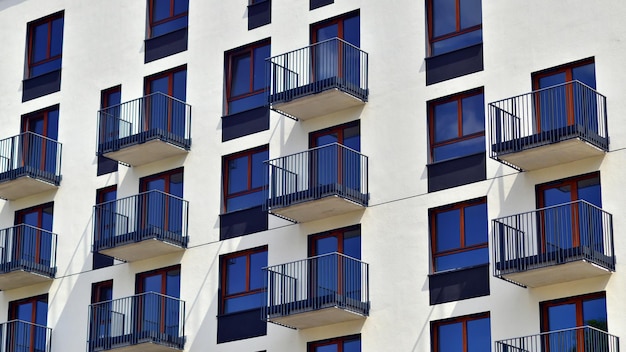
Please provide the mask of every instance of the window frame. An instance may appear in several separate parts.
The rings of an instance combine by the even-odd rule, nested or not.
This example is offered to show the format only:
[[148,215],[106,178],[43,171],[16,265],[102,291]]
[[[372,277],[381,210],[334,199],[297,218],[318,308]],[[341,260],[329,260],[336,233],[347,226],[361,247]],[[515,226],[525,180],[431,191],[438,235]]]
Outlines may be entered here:
[[[230,199],[258,192],[262,192],[267,183],[259,187],[252,187],[252,181],[253,177],[252,172],[253,168],[252,161],[252,155],[263,152],[267,152],[269,157],[269,145],[265,145],[228,155],[222,157],[223,187],[223,209],[224,213],[247,209],[262,205],[262,203],[247,207],[233,210],[229,210],[227,204]],[[230,185],[229,172],[229,162],[235,159],[237,159],[244,156],[248,156],[247,181],[247,186],[245,190],[236,192],[231,194],[228,190]],[[265,169],[264,166],[262,172],[265,173]],[[265,181],[267,181],[267,177],[265,177]]]
[[482,31],[482,0],[481,1],[481,23],[464,29],[461,28],[461,0],[455,0],[455,31],[451,32],[435,37],[434,34],[434,25],[435,19],[433,14],[434,10],[433,2],[437,0],[427,0],[428,31],[428,40],[427,53],[429,57],[442,55],[468,47],[469,46],[463,46],[437,54],[433,54],[433,47],[434,43],[452,38],[469,33],[480,30]]
[[[26,78],[32,78],[56,71],[61,69],[62,62],[63,42],[64,20],[64,11],[61,11],[33,21],[27,24],[27,67]],[[34,49],[35,45],[34,40],[36,28],[47,23],[48,29],[48,37],[46,43],[46,58],[36,62],[33,61]],[[61,39],[60,43],[61,47],[60,54],[51,57],[52,29],[52,25],[54,21],[59,19],[62,20],[61,34]],[[60,60],[58,69],[54,69],[34,75],[33,72],[35,67],[41,65],[57,60]]]
[[333,25],[337,24],[337,38],[347,41],[344,37],[345,36],[344,32],[345,20],[351,19],[355,17],[359,17],[359,26],[358,30],[359,34],[359,45],[354,46],[360,47],[361,32],[360,31],[360,10],[355,10],[335,17],[323,20],[319,22],[314,23],[310,25],[310,43],[313,44],[318,43],[317,34],[318,30]]
[[308,342],[307,345],[307,352],[315,352],[317,347],[321,347],[333,345],[337,346],[337,352],[343,352],[343,343],[346,342],[357,341],[361,342],[361,334],[357,334],[353,335],[350,335],[321,340]]
[[102,296],[102,289],[110,289],[112,294],[113,286],[113,279],[109,279],[111,280],[107,280],[99,282],[92,283],[91,298],[91,302],[92,304],[104,302],[108,301],[108,299],[104,299],[100,296]]
[[[468,350],[468,340],[467,323],[476,320],[489,319],[490,324],[490,312],[483,312],[474,314],[433,321],[430,322],[431,328],[431,352],[439,352],[439,344],[440,338],[439,333],[439,329],[441,326],[453,324],[462,323],[462,334],[463,348],[464,352]],[[491,334],[491,329],[490,330],[490,336]]]
[[[474,154],[474,153],[451,157],[440,160],[435,160],[435,149],[439,147],[462,142],[477,138],[485,137],[485,124],[486,120],[485,116],[484,93],[483,87],[470,90],[429,101],[428,104],[429,150],[430,163],[435,163],[465,157]],[[435,110],[437,106],[457,101],[457,137],[438,142],[434,139],[436,130],[435,123],[436,118],[435,114]],[[471,133],[467,135],[463,135],[463,99],[477,96],[482,94],[483,106],[483,131]],[[483,153],[487,149],[484,145]]]
[[[600,292],[597,292],[574,296],[545,301],[539,303],[541,316],[541,332],[549,332],[549,315],[548,311],[550,307],[552,307],[569,304],[576,304],[576,323],[577,327],[584,326],[583,308],[582,306],[585,301],[598,299],[599,298],[604,298],[606,304],[606,294],[605,290]],[[607,332],[608,330],[608,314],[607,315]],[[604,312],[608,313],[608,311]]]
[[[253,295],[261,293],[265,291],[267,287],[261,287],[257,289],[250,289],[251,270],[251,261],[250,259],[251,255],[265,252],[267,256],[269,253],[267,245],[244,250],[232,253],[226,254],[220,256],[220,294],[219,315],[235,314],[246,310],[238,310],[231,312],[226,312],[226,301],[233,298],[244,297],[249,295]],[[228,260],[241,257],[246,257],[246,275],[245,280],[246,282],[244,291],[231,294],[227,294],[227,284],[229,280],[227,266]],[[263,275],[261,272],[259,275]]]
[[[457,254],[476,250],[489,248],[488,222],[488,215],[485,221],[488,227],[484,237],[486,242],[465,246],[465,224],[464,220],[465,208],[481,204],[485,204],[487,208],[487,197],[482,197],[429,209],[430,236],[431,252],[431,263],[432,273],[437,273],[471,267],[490,263],[488,256],[485,263],[468,265],[453,269],[438,270],[436,263],[438,257]],[[442,251],[437,251],[437,215],[443,213],[448,212],[460,209],[459,216],[459,247]]]
[[[161,36],[175,31],[179,29],[171,31],[157,35],[153,35],[154,27],[185,17],[189,18],[188,17],[189,11],[189,5],[188,0],[182,0],[187,2],[187,11],[177,14],[174,13],[175,6],[175,2],[181,0],[169,0],[170,4],[170,16],[160,20],[156,21],[153,20],[154,14],[154,0],[148,0],[148,29],[147,38],[149,39]],[[188,21],[187,25],[181,28],[180,29],[188,27]]]
[[[255,49],[268,46],[271,58],[271,38],[267,38],[262,40],[246,45],[230,50],[225,53],[225,68],[226,72],[225,76],[226,80],[225,85],[225,105],[224,107],[226,116],[249,110],[263,106],[268,106],[267,101],[265,104],[248,108],[232,113],[230,105],[232,102],[254,96],[260,94],[264,94],[269,88],[269,80],[265,79],[265,83],[263,88],[255,90],[254,85],[255,70],[254,70],[256,58],[254,54]],[[249,90],[245,93],[234,96],[232,95],[234,67],[234,59],[246,55],[250,57],[250,74],[248,78]],[[262,62],[265,62],[265,58],[261,58]],[[263,75],[265,78],[266,74],[264,71]],[[264,69],[266,69],[264,64]]]

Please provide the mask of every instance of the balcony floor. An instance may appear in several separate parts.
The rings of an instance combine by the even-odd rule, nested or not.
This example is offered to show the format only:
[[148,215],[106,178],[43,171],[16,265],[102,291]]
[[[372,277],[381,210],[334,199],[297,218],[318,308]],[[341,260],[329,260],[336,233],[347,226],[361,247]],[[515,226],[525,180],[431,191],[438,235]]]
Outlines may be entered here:
[[99,250],[99,253],[110,256],[123,261],[130,262],[146,259],[168,254],[179,252],[185,250],[182,247],[163,241],[156,239],[149,239],[142,241],[119,245],[113,248]]
[[320,198],[322,199],[311,200],[280,208],[273,208],[269,210],[272,214],[298,222],[308,222],[364,209],[366,208],[362,205],[336,195]]
[[271,317],[267,320],[274,323],[298,329],[304,329],[322,326],[366,318],[366,316],[344,309],[336,307],[330,307],[322,309],[302,312],[276,317]]
[[338,111],[365,104],[365,102],[336,88],[332,88],[316,94],[305,95],[286,102],[281,102],[272,104],[272,109],[283,112],[302,120],[307,120],[312,118],[329,114]]
[[48,276],[38,274],[33,272],[21,270],[15,270],[7,273],[0,274],[0,290],[4,291],[17,288],[24,287],[40,283],[53,281],[53,279]]
[[0,183],[0,198],[9,200],[13,200],[29,196],[58,188],[55,184],[27,176],[22,176],[15,179]]
[[145,342],[143,343],[139,343],[134,345],[130,345],[119,347],[113,347],[108,351],[121,352],[164,352],[181,351],[178,349],[159,344],[151,342]]
[[501,153],[497,155],[498,159],[514,165],[523,170],[534,170],[571,162],[591,157],[604,155],[605,151],[593,145],[578,138],[571,139],[554,143],[531,148],[517,152],[507,153]]
[[502,275],[502,278],[521,284],[528,287],[539,287],[554,284],[578,280],[612,274],[609,270],[584,260],[577,261],[528,270],[520,272],[507,274]]
[[159,139],[154,139],[143,143],[131,145],[115,151],[104,153],[105,157],[133,166],[137,166],[168,158],[173,156],[180,155],[187,153],[187,150],[178,146],[163,141]]

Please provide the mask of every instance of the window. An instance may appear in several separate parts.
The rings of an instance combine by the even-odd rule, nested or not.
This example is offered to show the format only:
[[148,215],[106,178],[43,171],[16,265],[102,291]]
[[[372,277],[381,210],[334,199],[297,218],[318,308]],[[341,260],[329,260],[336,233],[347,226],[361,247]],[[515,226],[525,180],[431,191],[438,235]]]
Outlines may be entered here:
[[490,316],[488,312],[479,314],[431,322],[432,346],[432,352],[454,352],[458,351],[471,352],[480,352],[491,351],[490,322]]
[[477,44],[482,43],[482,17],[481,0],[427,0],[429,24],[429,32],[430,56],[433,56],[450,52]]
[[183,214],[185,205],[183,199],[183,169],[179,168],[158,174],[145,177],[140,180],[140,191],[145,195],[138,198],[142,204],[142,223],[143,229],[163,229],[182,237],[183,231]]
[[222,294],[220,312],[224,314],[259,308],[263,305],[263,293],[265,288],[262,268],[267,266],[267,246],[258,248],[221,256],[221,290]]
[[438,272],[489,263],[487,206],[485,197],[480,199],[454,204],[430,210],[432,259],[434,272]]
[[27,77],[29,78],[41,75],[61,69],[62,46],[63,36],[64,14],[62,12],[28,23],[28,68]]
[[307,352],[361,352],[361,340],[360,335],[354,335],[352,336],[347,336],[324,340],[320,341],[310,342],[308,344]]
[[[119,130],[118,119],[120,119],[121,89],[121,84],[101,91],[101,100],[99,118],[99,142],[110,141],[119,138]],[[98,157],[97,174],[98,176],[113,172],[118,171],[118,162],[99,155]]]
[[54,260],[55,251],[54,244],[55,246],[54,238],[52,234],[53,208],[53,202],[25,209],[20,210],[15,213],[15,225],[19,225],[23,224],[28,226],[18,226],[15,239],[18,243],[14,247],[12,255],[27,263],[32,263],[46,267],[52,267]]
[[7,339],[8,346],[7,351],[17,351],[32,352],[45,351],[50,339],[49,333],[46,327],[47,326],[48,294],[40,296],[9,302],[9,322],[7,326],[8,333],[11,337]]
[[263,162],[269,159],[268,146],[264,146],[224,157],[223,172],[224,181],[225,211],[230,212],[261,205],[264,200],[263,195],[263,188],[267,181],[265,175],[265,168]]
[[357,47],[360,47],[360,16],[358,11],[357,11],[315,24],[311,24],[311,43],[317,43],[334,38],[339,38]]
[[227,80],[226,84],[227,116],[240,112],[267,105],[266,90],[268,86],[269,80],[266,74],[265,59],[270,57],[270,44],[269,40],[265,40],[227,52],[225,60],[226,64],[226,74]]
[[[164,338],[174,340],[174,338],[180,336],[181,326],[181,305],[178,299],[180,296],[180,265],[137,274],[136,283],[136,292],[140,298],[137,302],[139,313],[141,317],[138,323],[138,331],[147,331],[153,334],[158,333],[163,334]],[[155,293],[160,295],[149,294],[147,295],[140,295],[143,293]]]
[[179,30],[188,26],[188,14],[189,0],[148,0],[149,12],[149,30],[148,37],[151,38]]
[[[115,235],[116,213],[117,203],[116,204],[117,194],[117,186],[115,185],[97,190],[96,199],[97,208],[95,208],[95,224],[96,232],[94,238],[97,241],[105,240],[113,238]],[[93,270],[105,267],[111,266],[114,262],[113,258],[97,252],[93,252]]]
[[48,108],[22,116],[22,123],[21,127],[22,135],[21,143],[23,162],[24,166],[30,167],[34,170],[44,171],[53,175],[60,171],[60,149],[57,144],[58,133],[59,111],[58,106]]
[[436,162],[479,153],[485,151],[485,120],[483,92],[482,88],[429,102],[428,107],[429,111],[430,149],[432,162]]
[[146,107],[148,117],[145,123],[146,130],[155,129],[165,131],[172,133],[176,136],[183,138],[186,136],[185,125],[187,116],[186,95],[186,82],[187,84],[186,65],[169,71],[163,72],[145,78]]
[[[111,303],[104,303],[104,304],[92,307],[93,311],[91,316],[92,318],[90,332],[92,334],[97,334],[97,336],[90,336],[90,340],[110,336],[111,332],[110,332],[112,320]],[[109,280],[92,284],[91,299],[91,304],[112,301],[113,281]]]

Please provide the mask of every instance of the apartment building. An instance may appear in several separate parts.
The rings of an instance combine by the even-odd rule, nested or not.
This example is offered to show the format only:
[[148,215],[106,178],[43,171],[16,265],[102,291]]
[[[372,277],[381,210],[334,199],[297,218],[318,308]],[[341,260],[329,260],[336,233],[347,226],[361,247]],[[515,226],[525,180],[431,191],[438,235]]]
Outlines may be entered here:
[[626,33],[620,25],[626,6],[622,1],[544,0],[512,1],[450,0],[229,0],[0,0],[0,274],[0,351],[41,352],[105,351],[340,352],[374,351],[461,352],[620,351],[619,338],[626,335],[625,269],[619,259],[626,254],[625,222],[619,215],[626,196],[619,185],[626,171],[622,60],[626,57]]

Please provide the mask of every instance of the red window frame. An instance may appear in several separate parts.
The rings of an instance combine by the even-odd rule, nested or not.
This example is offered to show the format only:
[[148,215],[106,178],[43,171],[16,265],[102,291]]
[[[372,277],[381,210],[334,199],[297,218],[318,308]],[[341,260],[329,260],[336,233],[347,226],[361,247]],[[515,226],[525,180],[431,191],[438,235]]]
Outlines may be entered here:
[[[435,149],[442,146],[449,145],[485,136],[485,129],[483,124],[483,131],[471,133],[467,135],[463,135],[463,106],[462,101],[466,98],[481,95],[483,96],[483,105],[484,103],[484,93],[483,88],[478,88],[438,99],[428,102],[428,122],[429,128],[430,158],[431,162],[436,162],[435,157]],[[448,103],[457,101],[457,136],[454,138],[437,142],[435,139],[435,118],[435,108],[439,105]]]
[[[344,242],[344,234],[349,231],[360,230],[362,225],[359,224],[320,233],[310,235],[308,238],[309,246],[309,256],[314,256],[319,255],[316,247],[315,246],[316,240],[326,238],[333,237],[337,238],[338,242],[338,253],[344,254],[344,250],[343,246]],[[355,259],[361,259],[360,258]]]
[[464,316],[441,320],[431,322],[431,334],[432,342],[431,344],[432,348],[432,352],[439,352],[439,343],[440,339],[439,332],[439,327],[446,325],[462,323],[462,327],[463,351],[459,352],[468,352],[468,343],[467,322],[474,320],[486,319],[484,318],[490,319],[490,312],[483,312],[485,313],[480,313]]
[[[48,63],[48,62],[62,58],[62,48],[60,54],[53,56],[51,54],[52,30],[52,22],[58,19],[64,19],[64,13],[62,10],[61,12],[36,20],[32,22],[28,23],[28,53],[27,58],[28,70],[27,77],[29,78],[33,77],[32,72],[34,67]],[[48,25],[48,35],[46,47],[46,58],[37,62],[33,59],[35,42],[34,44],[35,29],[42,25]],[[60,36],[64,36],[62,32]],[[62,37],[61,39],[61,46],[62,44]]]
[[121,85],[117,85],[117,86],[112,87],[101,91],[101,109],[112,107],[110,103],[110,96],[115,93],[119,93],[121,96]]
[[180,174],[184,181],[184,168],[180,167],[182,168],[178,168],[151,175],[140,178],[140,192],[147,192],[147,187],[149,182],[154,180],[163,179],[165,182],[165,186],[163,192],[170,194],[170,181],[172,176]]
[[[269,82],[266,82],[263,88],[254,90],[254,82],[255,72],[254,67],[256,58],[254,54],[255,49],[262,47],[271,45],[270,39],[266,39],[241,47],[231,50],[226,53],[226,106],[225,104],[226,116],[230,113],[229,109],[230,103],[237,100],[246,98],[265,92],[269,87]],[[235,58],[241,57],[249,56],[250,60],[249,91],[239,95],[233,96],[232,90]],[[261,60],[265,60],[265,58],[261,58]]]
[[427,3],[428,29],[428,37],[429,41],[428,52],[429,56],[432,56],[432,47],[434,42],[441,41],[448,39],[461,35],[482,29],[482,17],[481,20],[481,24],[462,29],[461,26],[461,0],[455,0],[455,21],[456,25],[455,27],[455,31],[436,37],[434,37],[434,20],[433,11],[434,9],[433,2],[437,0],[428,0]]
[[103,290],[107,290],[107,289],[112,291],[113,287],[113,280],[108,280],[106,281],[99,282],[95,283],[92,283],[91,298],[91,303],[93,304],[108,301],[102,297],[103,295]]
[[[434,272],[438,271],[436,263],[436,259],[441,256],[456,254],[479,249],[488,248],[488,233],[485,233],[485,242],[468,246],[465,246],[465,231],[464,227],[465,223],[464,219],[465,213],[464,209],[468,207],[480,204],[487,204],[487,199],[485,197],[471,200],[435,208],[429,210],[431,246],[431,264]],[[441,213],[450,212],[448,211],[460,210],[459,215],[459,222],[460,226],[459,230],[460,242],[460,247],[442,251],[437,251],[437,215]]]
[[[147,293],[143,286],[143,282],[146,277],[161,275],[161,287],[160,292],[155,292],[157,293],[166,296],[167,284],[167,274],[170,272],[178,271],[179,281],[180,282],[181,264],[168,267],[162,268],[136,274],[136,280],[135,291],[136,295]],[[161,323],[159,327],[159,332],[165,332],[166,328],[166,317],[167,309],[165,300],[161,300],[161,307],[159,310],[161,314],[160,319]],[[140,312],[137,316],[142,316],[144,307],[141,304],[143,300],[138,300],[139,305],[136,309]],[[136,324],[139,332],[141,330],[141,324],[143,319],[137,319]],[[178,287],[178,292],[180,292],[180,287]],[[172,297],[178,299],[179,297]]]
[[[220,281],[221,293],[219,310],[220,314],[226,314],[226,302],[228,299],[261,293],[265,290],[265,286],[254,290],[250,288],[250,280],[251,276],[250,271],[250,266],[251,262],[250,258],[252,254],[268,252],[268,245],[241,251],[220,256]],[[241,257],[246,257],[246,278],[245,276],[246,287],[245,291],[229,294],[226,293],[228,278],[228,272],[227,268],[228,260],[234,258],[239,258]]]
[[[148,0],[148,8],[149,28],[148,39],[153,37],[152,33],[154,27],[183,17],[188,16],[188,11],[177,14],[174,13],[175,6],[175,2],[180,0],[170,0],[170,11],[169,9],[170,16],[158,21],[153,21],[153,15],[154,5],[153,7],[154,0]],[[189,1],[187,0],[181,0],[184,1]]]
[[[53,202],[47,203],[19,210],[15,212],[15,218],[14,222],[16,226],[24,223],[23,220],[24,215],[31,213],[37,213],[38,218],[36,228],[50,233],[53,229],[43,229],[43,213],[49,210],[53,217],[54,211]],[[37,263],[41,263],[42,259],[41,252],[41,231],[36,229],[35,248],[35,254],[34,261]],[[21,246],[23,242],[21,237],[26,236],[21,232],[21,228],[17,230],[17,240],[15,254],[19,258],[22,254],[22,250]]]
[[318,42],[317,37],[317,31],[322,28],[330,26],[336,24],[338,29],[337,30],[339,39],[344,39],[344,21],[351,18],[360,16],[360,11],[357,10],[335,17],[315,23],[310,25],[311,44],[314,44]]
[[[223,206],[224,212],[228,212],[229,210],[227,206],[229,199],[238,197],[244,195],[263,191],[263,186],[259,187],[252,187],[252,172],[253,168],[252,161],[252,156],[260,152],[270,151],[267,145],[229,155],[223,157],[223,187],[224,201]],[[248,159],[248,168],[247,187],[245,190],[233,193],[232,194],[228,192],[230,182],[229,173],[229,161],[239,158],[247,155]]]
[[[43,119],[43,132],[42,136],[52,140],[56,140],[58,136],[58,130],[53,132],[55,134],[50,136],[51,131],[49,129],[50,120],[49,116],[51,112],[56,111],[58,115],[60,106],[57,105],[24,115],[22,115],[21,122],[21,131],[24,137],[22,140],[22,151],[23,155],[21,158],[22,167],[28,162],[33,164],[33,160],[30,160],[30,138],[23,134],[27,132],[36,133],[31,130],[31,124],[34,120]],[[47,158],[47,147],[49,143],[44,139],[39,146],[34,146],[33,149],[41,149],[40,153],[41,155],[38,165],[39,169],[44,170],[51,168],[47,163],[48,159],[52,159],[56,164],[56,156],[53,158]],[[57,117],[57,130],[58,128],[58,116]],[[56,167],[53,168],[56,172]]]
[[316,341],[310,342],[307,343],[307,352],[316,352],[317,348],[320,347],[331,346],[333,345],[337,347],[337,352],[343,352],[343,342],[360,341],[361,337],[360,333],[355,335],[351,335]]
[[[18,319],[17,314],[17,309],[20,305],[24,304],[31,303],[33,308],[31,314],[31,318],[28,322],[32,324],[36,324],[37,308],[37,302],[42,302],[42,301],[46,303],[46,321],[47,317],[48,294],[44,294],[37,296],[31,297],[9,302],[9,321]],[[31,325],[29,334],[30,338],[29,345],[29,352],[37,352],[36,345],[35,346],[36,338],[36,325]],[[13,351],[16,346],[16,341],[8,343],[9,351]],[[7,333],[8,336],[15,336],[18,331],[12,331]],[[17,328],[14,324],[13,329]]]
[[[151,83],[156,80],[167,77],[168,88],[166,92],[161,92],[172,98],[176,99],[174,89],[174,74],[185,71],[185,77],[186,75],[187,65],[181,66],[173,69],[157,73],[144,78],[144,91],[146,97],[155,92],[151,91]],[[175,110],[175,104],[170,100],[168,100],[167,115],[167,131],[169,132],[173,131],[173,121]],[[149,98],[145,98],[145,110],[146,108],[145,116],[150,118],[144,118],[144,128],[147,130],[151,128],[152,118],[151,112],[152,104],[150,103],[151,99]],[[186,96],[185,99],[181,99],[186,101]]]

